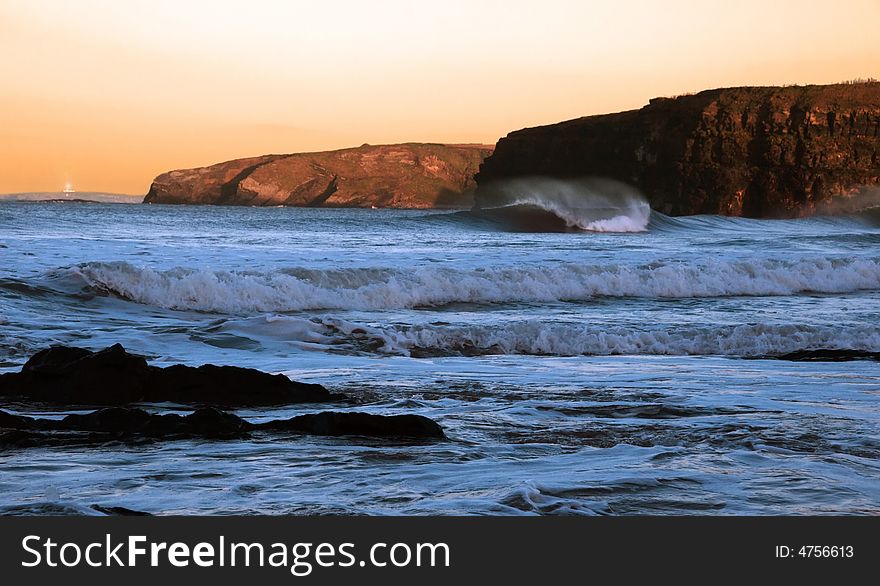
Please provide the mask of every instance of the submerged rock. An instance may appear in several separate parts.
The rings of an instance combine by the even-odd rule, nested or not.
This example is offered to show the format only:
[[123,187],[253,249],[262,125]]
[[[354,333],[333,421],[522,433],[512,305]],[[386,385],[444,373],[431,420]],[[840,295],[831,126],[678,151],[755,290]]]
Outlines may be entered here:
[[212,408],[199,409],[186,416],[175,414],[152,414],[140,409],[117,407],[110,407],[84,415],[76,414],[67,416],[56,424],[44,424],[47,429],[55,429],[75,431],[85,431],[122,434],[136,434],[150,436],[171,436],[175,435],[194,436],[210,436],[239,435],[251,429],[252,425],[235,415]]
[[29,447],[93,443],[102,443],[113,440],[154,439],[183,439],[196,437],[220,439],[243,437],[253,428],[251,424],[235,415],[212,408],[201,408],[187,415],[171,414],[154,414],[138,408],[109,407],[86,414],[71,414],[59,420],[16,416],[0,411],[0,446]]
[[109,407],[86,414],[71,414],[60,420],[15,416],[0,410],[0,445],[33,446],[71,442],[120,440],[133,438],[178,439],[195,437],[208,438],[225,438],[242,437],[253,431],[292,432],[315,435],[337,436],[352,435],[386,438],[407,438],[444,439],[445,435],[441,427],[431,419],[416,415],[400,415],[386,416],[355,412],[323,412],[257,424],[250,423],[234,414],[211,408],[198,409],[187,415],[150,413],[140,408]]
[[97,504],[93,504],[90,508],[98,512],[111,516],[152,516],[151,513],[135,510],[120,506],[104,506]]
[[4,411],[0,411],[0,429],[13,430],[24,430],[31,429],[35,427],[34,419],[29,417],[21,416],[17,416]]
[[309,402],[324,402],[342,399],[341,395],[329,393],[327,389],[320,385],[292,381],[282,374],[269,374],[255,369],[207,364],[197,367],[176,365],[154,370],[153,375],[153,384],[146,396],[149,402],[174,401],[173,397],[186,397],[188,403],[201,403],[227,406],[244,405],[268,405]]
[[[0,374],[0,397],[19,400],[23,399],[62,405],[105,405],[109,406],[86,414],[70,414],[61,419],[41,419],[0,411],[0,445],[26,447],[140,438],[173,439],[192,437],[220,438],[244,436],[253,431],[286,432],[333,436],[356,435],[373,437],[443,439],[443,429],[433,420],[417,415],[399,415],[387,416],[356,412],[323,412],[253,424],[234,414],[214,407],[261,406],[340,400],[348,397],[329,393],[323,386],[290,381],[287,377],[239,367],[206,365],[197,368],[181,365],[162,368],[149,365],[143,357],[131,354],[118,344],[95,352],[80,348],[57,346],[38,352],[16,373]],[[124,405],[140,402],[165,402],[208,405],[186,415],[153,413]]]
[[445,435],[440,425],[427,417],[411,414],[386,416],[357,412],[321,412],[319,413],[297,416],[287,420],[277,420],[262,424],[260,428],[274,430],[284,430],[326,436],[355,435],[375,437],[407,437],[443,439]]
[[123,405],[139,402],[166,402],[215,405],[224,407],[273,405],[340,400],[342,396],[331,393],[321,385],[295,382],[280,374],[271,374],[248,368],[208,365],[197,367],[178,365],[162,368],[148,365],[144,357],[129,354],[120,344],[94,352],[80,348],[57,346],[38,352],[22,368],[20,372],[0,375],[0,397],[14,397],[65,405]]
[[801,350],[784,354],[770,356],[780,360],[799,361],[814,361],[837,362],[859,360],[869,360],[880,361],[880,352],[875,352],[863,350],[845,349],[812,349],[808,350]]
[[[815,86],[723,88],[672,98],[656,98],[640,110],[586,117],[512,132],[497,143],[494,153],[484,161],[477,176],[476,206],[486,208],[505,204],[503,184],[514,178],[540,177],[570,180],[591,177],[614,179],[640,189],[655,210],[672,215],[711,214],[756,217],[794,217],[866,207],[871,197],[853,198],[865,186],[880,186],[880,82]],[[585,200],[596,194],[582,193]]]

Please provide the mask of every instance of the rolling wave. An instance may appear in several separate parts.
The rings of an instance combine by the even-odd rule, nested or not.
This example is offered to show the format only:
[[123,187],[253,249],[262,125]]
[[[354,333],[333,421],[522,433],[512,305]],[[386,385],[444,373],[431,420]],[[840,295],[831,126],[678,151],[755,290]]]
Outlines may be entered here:
[[600,329],[570,324],[548,324],[538,321],[529,321],[507,325],[479,327],[422,326],[376,332],[383,342],[385,351],[416,356],[426,356],[455,354],[474,355],[492,354],[562,356],[591,355],[657,355],[690,356],[713,355],[743,357],[775,356],[813,349],[841,349],[871,352],[880,351],[880,328],[872,326],[834,327],[753,324],[733,326],[655,330]]
[[641,232],[646,230],[651,214],[651,209],[646,199],[630,186],[611,180],[594,178],[568,181],[546,178],[526,178],[510,180],[493,186],[490,199],[501,204],[494,206],[483,206],[462,214],[493,222],[503,230],[518,232],[559,232],[576,231],[599,232]]
[[651,209],[647,201],[637,192],[627,190],[626,186],[607,181],[584,183],[547,180],[525,179],[506,183],[501,200],[504,204],[448,214],[433,214],[430,219],[445,217],[472,224],[477,228],[513,232],[551,233],[556,232],[600,232],[621,233],[644,232],[766,233],[769,229],[785,234],[818,229],[849,233],[857,231],[875,235],[880,227],[880,206],[868,207],[831,214],[789,219],[761,219],[715,215],[669,216]]
[[789,219],[759,219],[730,216],[712,215],[668,216],[652,209],[646,229],[653,232],[675,232],[680,231],[713,233],[724,232],[765,232],[773,229],[786,233],[812,227],[827,230],[859,231],[867,229],[872,234],[880,225],[880,207],[872,207],[855,212],[838,215],[818,215],[809,217]]
[[600,208],[573,208],[546,201],[534,200],[524,200],[511,205],[494,208],[486,208],[459,213],[491,222],[508,231],[523,232],[612,232],[621,233],[646,231],[651,213],[647,203],[643,205],[635,205],[630,209],[621,209],[612,207]]
[[369,325],[336,318],[304,318],[292,316],[275,315],[228,320],[220,329],[224,332],[258,339],[264,343],[289,342],[308,348],[426,357],[460,355],[531,355],[535,356],[628,355],[771,357],[812,350],[845,350],[872,353],[880,351],[880,327],[873,325],[818,326],[798,324],[752,324],[717,326],[712,325],[674,328],[639,329],[620,327],[607,328],[573,323],[550,323],[536,319],[492,325]]
[[67,269],[66,274],[94,291],[115,295],[136,302],[165,308],[237,314],[335,309],[348,310],[380,310],[438,306],[460,303],[492,304],[585,301],[598,297],[689,298],[736,296],[787,296],[805,293],[845,293],[880,289],[880,258],[837,258],[823,256],[793,260],[708,260],[688,263],[668,261],[645,264],[589,264],[557,263],[534,266],[499,266],[480,268],[420,267],[403,269],[383,268],[311,269],[295,268],[266,271],[230,271],[181,267],[163,271],[122,262],[91,262]]

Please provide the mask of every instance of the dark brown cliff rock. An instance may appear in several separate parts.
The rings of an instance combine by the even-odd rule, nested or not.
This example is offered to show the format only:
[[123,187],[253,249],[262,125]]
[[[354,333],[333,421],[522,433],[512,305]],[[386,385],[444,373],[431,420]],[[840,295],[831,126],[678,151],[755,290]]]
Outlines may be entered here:
[[154,181],[143,203],[200,204],[270,206],[436,208],[470,207],[473,203],[474,176],[481,162],[493,149],[489,145],[452,145],[408,143],[393,145],[370,145],[334,151],[267,156],[226,162],[203,168],[174,171],[160,175]]
[[641,110],[587,117],[513,132],[499,141],[493,154],[485,160],[478,174],[477,206],[492,207],[498,195],[491,187],[513,177],[541,176],[557,178],[606,177],[627,183],[641,190],[656,210],[672,215],[711,214],[757,217],[792,217],[809,215],[847,206],[862,187],[880,184],[880,82],[817,86],[728,88],[703,91],[694,95],[654,99]]

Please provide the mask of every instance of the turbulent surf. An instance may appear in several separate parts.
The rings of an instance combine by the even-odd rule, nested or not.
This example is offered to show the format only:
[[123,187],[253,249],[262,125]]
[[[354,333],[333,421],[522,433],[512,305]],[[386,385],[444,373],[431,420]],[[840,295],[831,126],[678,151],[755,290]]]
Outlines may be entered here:
[[[53,343],[97,349],[119,343],[156,365],[216,363],[280,372],[356,398],[358,410],[378,414],[416,413],[438,421],[449,439],[430,445],[329,438],[181,440],[150,447],[121,443],[32,449],[4,447],[2,512],[81,512],[120,508],[159,513],[574,513],[591,514],[664,512],[770,514],[880,512],[880,406],[880,224],[876,208],[846,215],[775,221],[708,216],[668,217],[651,211],[642,196],[617,184],[598,181],[572,183],[528,179],[506,185],[489,206],[467,212],[116,205],[62,206],[37,203],[0,204],[0,371],[18,370],[29,356]],[[291,418],[311,406],[248,409],[236,414],[251,422]],[[76,409],[47,414],[11,404],[10,412],[57,418]],[[154,412],[180,412],[181,406],[145,405]]]
[[645,198],[631,187],[608,179],[584,179],[576,181],[567,181],[545,178],[520,178],[493,185],[491,195],[485,198],[498,205],[481,206],[469,212],[472,216],[490,221],[503,230],[517,232],[560,232],[577,231],[600,232],[641,232],[646,230],[651,214],[650,206]]

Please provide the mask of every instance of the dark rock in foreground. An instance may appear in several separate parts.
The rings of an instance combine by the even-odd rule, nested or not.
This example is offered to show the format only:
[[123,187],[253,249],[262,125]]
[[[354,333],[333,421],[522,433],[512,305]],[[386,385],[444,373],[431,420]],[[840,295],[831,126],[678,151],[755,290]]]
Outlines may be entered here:
[[802,350],[784,354],[771,356],[773,358],[781,360],[798,361],[811,361],[834,362],[861,360],[869,360],[880,361],[880,352],[848,349],[814,349],[810,350]]
[[4,411],[0,411],[0,429],[15,430],[22,430],[33,429],[36,425],[35,420],[29,417],[13,415]]
[[153,413],[124,405],[142,402],[154,403],[163,402],[210,405],[221,407],[278,405],[339,400],[346,397],[329,393],[323,386],[293,382],[283,375],[273,375],[250,369],[227,366],[204,365],[198,368],[180,365],[163,368],[148,365],[143,357],[130,354],[119,344],[94,352],[80,348],[57,346],[37,353],[16,373],[0,375],[0,397],[19,400],[23,399],[63,405],[111,405],[87,414],[71,414],[59,420],[33,418],[0,411],[0,445],[22,447],[138,439],[224,438],[243,437],[254,431],[285,432],[332,436],[352,435],[385,438],[409,438],[442,439],[446,435],[436,422],[420,415],[400,415],[386,416],[355,412],[324,412],[253,424],[231,413],[211,407],[202,407],[187,415]]
[[[324,402],[343,399],[342,395],[332,394],[321,385],[291,381],[285,375],[265,373],[257,370],[232,366],[219,366],[207,364],[196,368],[183,365],[173,365],[155,372],[155,387],[148,396],[150,401],[172,401],[174,396],[189,397],[188,403],[202,403],[226,406],[243,405],[271,405],[310,402]],[[160,394],[166,398],[158,398]]]
[[199,368],[181,365],[162,368],[148,365],[143,357],[127,353],[121,345],[117,344],[96,352],[80,348],[57,346],[38,352],[22,367],[21,372],[0,375],[0,397],[25,399],[64,405],[123,405],[139,402],[166,402],[213,405],[225,407],[278,405],[339,400],[341,396],[332,394],[321,385],[295,382],[280,374],[275,375],[252,369],[229,366],[204,365]]
[[442,439],[446,436],[439,424],[423,416],[410,414],[402,415],[384,416],[358,412],[321,412],[313,414],[302,415],[286,420],[271,421],[262,425],[262,429],[286,430],[317,435],[333,436],[348,435],[355,435],[377,437],[409,437]]
[[46,445],[70,442],[102,442],[140,437],[146,438],[178,439],[195,437],[216,438],[242,437],[255,426],[235,415],[212,408],[201,408],[185,416],[177,414],[154,414],[138,408],[108,407],[86,414],[71,414],[59,420],[17,416],[0,410],[0,431],[7,435],[0,437],[0,444],[13,445]]
[[68,415],[59,422],[42,423],[44,429],[96,432],[129,435],[162,436],[228,436],[241,435],[252,428],[251,424],[235,415],[212,408],[199,409],[186,416],[175,414],[152,414],[140,409],[112,407],[81,415],[79,414]]
[[129,508],[118,506],[105,506],[94,504],[90,507],[96,511],[111,516],[151,516],[151,513],[129,509]]
[[477,174],[476,206],[484,208],[507,204],[502,183],[513,178],[544,177],[559,179],[602,177],[632,185],[642,191],[655,210],[672,215],[709,214],[756,217],[796,217],[866,206],[853,197],[861,187],[880,185],[880,82],[796,87],[745,87],[708,90],[692,95],[654,99],[640,110],[593,116],[513,132],[500,140]]
[[364,436],[382,438],[444,439],[445,435],[441,427],[431,419],[417,415],[402,415],[386,416],[355,412],[324,412],[299,416],[284,420],[275,420],[260,424],[253,424],[233,414],[212,408],[200,408],[187,415],[150,413],[139,408],[109,407],[86,414],[71,414],[60,420],[43,419],[13,415],[0,410],[0,445],[35,446],[70,442],[123,440],[136,438],[179,439],[196,437],[217,439],[243,437],[253,431],[286,432],[330,436]]

